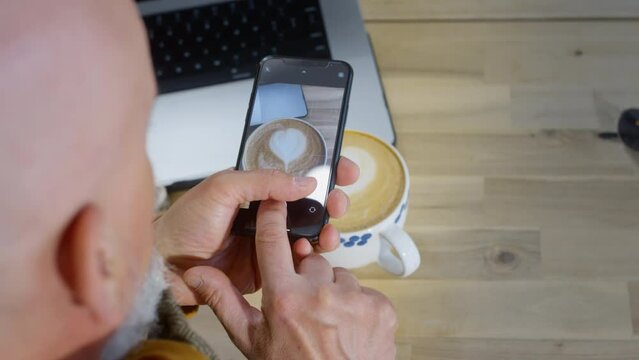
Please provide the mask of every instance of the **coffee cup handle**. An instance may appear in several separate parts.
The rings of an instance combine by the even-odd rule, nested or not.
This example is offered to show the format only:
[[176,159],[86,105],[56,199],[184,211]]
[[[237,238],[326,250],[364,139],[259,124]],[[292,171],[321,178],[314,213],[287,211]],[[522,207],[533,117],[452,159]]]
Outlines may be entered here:
[[405,277],[416,271],[420,263],[420,254],[414,242],[406,232],[399,226],[394,224],[380,233],[381,247],[378,262],[382,268],[391,273],[400,276]]

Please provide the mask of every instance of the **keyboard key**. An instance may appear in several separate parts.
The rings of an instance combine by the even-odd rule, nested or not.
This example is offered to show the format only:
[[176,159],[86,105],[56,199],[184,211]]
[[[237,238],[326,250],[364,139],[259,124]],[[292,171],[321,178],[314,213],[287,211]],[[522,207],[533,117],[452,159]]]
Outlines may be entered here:
[[203,58],[208,58],[211,53],[211,49],[208,47],[204,47],[200,48],[200,57]]
[[163,24],[163,16],[161,15],[156,15],[155,17],[154,15],[155,25],[158,26],[162,26]]
[[329,58],[330,54],[318,0],[246,0],[219,3],[177,11],[148,16],[143,19],[148,33],[158,86],[160,93],[165,93],[254,77],[256,71],[256,67],[260,60],[268,55],[283,55],[304,57]]

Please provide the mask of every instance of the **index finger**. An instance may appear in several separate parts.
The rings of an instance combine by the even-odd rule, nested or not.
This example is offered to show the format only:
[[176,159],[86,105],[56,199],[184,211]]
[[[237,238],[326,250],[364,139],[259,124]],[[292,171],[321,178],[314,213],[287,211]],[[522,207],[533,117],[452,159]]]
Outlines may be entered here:
[[342,156],[339,160],[337,168],[336,184],[340,186],[346,186],[354,184],[358,179],[360,174],[360,170],[358,165],[347,157]]
[[270,200],[266,200],[261,202],[257,215],[255,244],[258,264],[264,289],[267,290],[283,278],[295,273],[291,248],[288,237],[286,224],[287,212],[285,202]]

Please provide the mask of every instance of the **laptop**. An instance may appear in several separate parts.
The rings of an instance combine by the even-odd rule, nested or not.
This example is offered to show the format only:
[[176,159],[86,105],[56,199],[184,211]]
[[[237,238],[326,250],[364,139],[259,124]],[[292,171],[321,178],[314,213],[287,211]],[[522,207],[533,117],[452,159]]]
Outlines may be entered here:
[[354,79],[346,127],[369,132],[391,143],[395,141],[394,131],[373,54],[363,22],[357,0],[138,0],[137,5],[147,29],[159,91],[152,115],[148,134],[147,147],[157,184],[162,186],[185,187],[215,172],[235,166],[254,78],[259,60],[269,55],[315,58],[330,58],[348,61],[354,67]]

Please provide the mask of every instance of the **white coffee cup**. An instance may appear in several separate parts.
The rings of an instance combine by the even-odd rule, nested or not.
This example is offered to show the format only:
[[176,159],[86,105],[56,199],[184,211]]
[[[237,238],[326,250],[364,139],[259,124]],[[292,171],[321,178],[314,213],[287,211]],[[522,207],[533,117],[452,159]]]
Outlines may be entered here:
[[[349,130],[347,130],[355,135],[361,135],[369,137],[385,145],[388,150],[392,152],[400,163],[404,174],[404,187],[401,199],[383,220],[358,230],[341,233],[340,245],[334,252],[322,254],[334,267],[357,268],[373,263],[377,263],[384,269],[393,274],[404,277],[410,275],[420,266],[420,254],[413,240],[403,229],[407,217],[409,186],[410,185],[408,168],[405,161],[395,148],[370,134]],[[343,148],[342,155],[353,158],[354,162],[358,162],[357,156],[350,155],[347,148]],[[361,166],[361,173],[364,177],[369,169]]]

